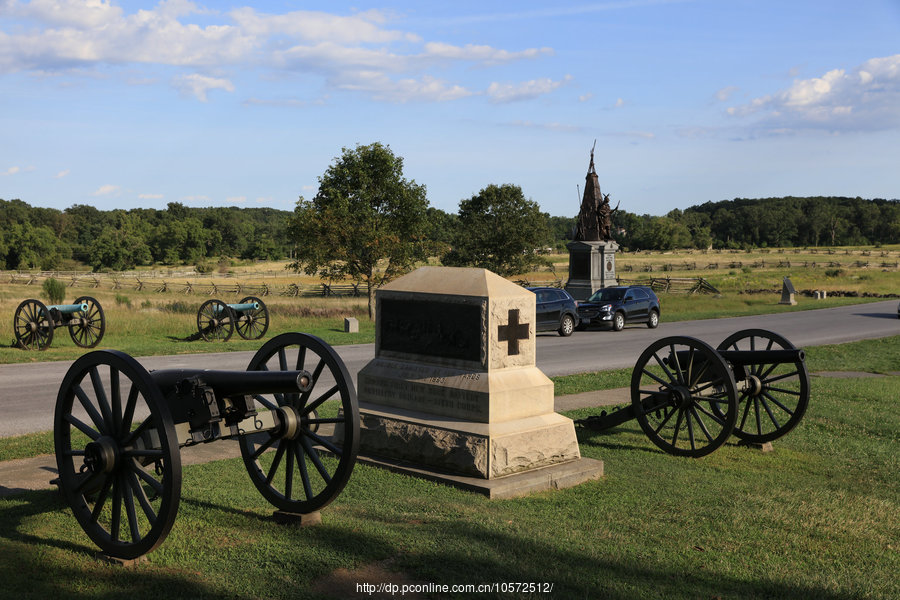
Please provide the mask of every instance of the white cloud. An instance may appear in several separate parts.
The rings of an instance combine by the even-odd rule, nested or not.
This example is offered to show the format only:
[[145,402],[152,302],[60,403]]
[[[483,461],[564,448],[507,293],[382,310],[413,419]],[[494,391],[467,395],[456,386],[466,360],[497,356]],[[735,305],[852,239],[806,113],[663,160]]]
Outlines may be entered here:
[[580,102],[585,102],[593,98],[594,96],[595,95],[591,92],[578,96],[579,103]]
[[900,54],[871,59],[849,71],[834,69],[819,77],[794,81],[789,88],[769,95],[756,98],[746,104],[727,108],[727,114],[736,117],[759,117],[757,126],[770,133],[792,133],[806,129],[817,129],[835,132],[844,131],[883,130],[900,127]]
[[18,166],[13,166],[8,168],[5,172],[0,172],[0,176],[9,176],[28,172],[32,172],[36,170],[36,167],[32,166],[28,166],[23,168]]
[[537,123],[525,120],[526,121],[514,121],[508,124],[515,127],[530,128],[561,132],[581,132],[585,130],[585,128],[581,126],[565,124],[556,122],[544,123]]
[[350,73],[336,79],[333,84],[340,89],[364,92],[372,96],[376,100],[398,103],[413,101],[422,101],[435,102],[459,99],[474,94],[461,86],[448,83],[430,76],[425,76],[420,79],[407,79],[393,80],[386,75],[377,71],[362,71],[355,73]]
[[149,200],[154,200],[163,199],[165,195],[161,194],[146,193],[142,193],[138,195],[138,199]]
[[194,73],[174,78],[172,82],[173,87],[181,91],[182,94],[188,95],[192,95],[202,102],[208,102],[207,92],[214,89],[222,89],[229,92],[233,92],[235,87],[228,79],[216,78]]
[[734,93],[738,91],[740,88],[736,86],[729,86],[722,88],[715,93],[716,100],[723,102],[728,101]]
[[625,106],[625,102],[623,98],[617,98],[617,99],[614,105],[614,108],[621,108]]
[[245,196],[237,196],[235,197],[228,197],[226,200],[227,203],[240,204],[246,203],[247,201],[247,197]]
[[339,16],[321,12],[307,11],[297,11],[279,15],[273,15],[258,13],[251,7],[241,7],[229,13],[234,22],[243,30],[249,34],[260,37],[283,35],[310,42],[330,41],[345,44],[374,43],[384,43],[396,41],[417,42],[420,38],[416,35],[399,31],[382,29],[381,25],[387,21],[384,14],[376,10],[364,11],[351,16]]
[[68,169],[64,169],[66,170],[59,171],[56,175],[52,176],[57,179],[59,179],[65,177],[70,174],[70,170]]
[[504,103],[532,99],[551,92],[566,84],[572,79],[571,75],[566,75],[562,80],[556,81],[548,78],[536,79],[516,84],[492,82],[488,88],[487,94],[491,101],[495,103]]
[[106,184],[97,189],[92,195],[95,196],[104,196],[118,194],[121,190],[120,186],[110,184]]
[[[487,67],[537,59],[554,54],[553,48],[541,47],[512,50],[477,44],[455,45],[433,40],[426,41],[414,33],[390,28],[391,14],[373,9],[342,15],[316,11],[299,11],[266,15],[247,5],[224,13],[207,12],[188,0],[163,0],[153,7],[130,13],[110,0],[33,0],[29,3],[6,0],[6,13],[14,19],[14,27],[2,27],[7,18],[0,12],[0,73],[22,71],[47,75],[63,72],[76,77],[115,73],[101,67],[128,66],[120,75],[130,85],[146,85],[160,81],[155,73],[138,72],[154,65],[189,69],[195,73],[178,75],[172,80],[179,90],[206,102],[209,89],[235,90],[231,70],[248,69],[266,76],[265,69],[311,73],[322,76],[327,88],[358,91],[376,99],[391,102],[454,100],[474,94],[462,83],[442,79],[430,70],[460,64]],[[547,79],[518,85],[496,84],[489,97],[496,102],[543,94],[539,86],[557,83]]]

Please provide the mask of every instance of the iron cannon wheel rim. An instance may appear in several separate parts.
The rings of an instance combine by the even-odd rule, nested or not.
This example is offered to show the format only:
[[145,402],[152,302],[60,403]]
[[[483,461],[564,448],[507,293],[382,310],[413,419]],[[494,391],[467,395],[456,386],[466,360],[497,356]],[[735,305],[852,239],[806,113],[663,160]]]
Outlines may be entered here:
[[100,304],[95,298],[87,296],[82,296],[75,300],[74,304],[88,304],[88,311],[79,311],[80,318],[87,322],[74,326],[69,329],[70,336],[75,344],[81,347],[88,348],[93,348],[97,346],[102,339],[105,332],[105,316],[102,308]]
[[[803,359],[792,363],[748,365],[748,374],[757,378],[762,390],[756,395],[751,389],[740,393],[738,397],[739,413],[734,432],[735,436],[747,442],[761,444],[780,438],[797,426],[806,412],[810,391],[809,373]],[[746,329],[734,333],[718,345],[717,350],[765,350],[796,349],[792,343],[777,333],[762,329]]]
[[[273,411],[290,405],[301,419],[299,434],[293,438],[279,438],[276,432],[240,436],[240,445],[246,469],[255,486],[270,503],[284,511],[305,514],[321,509],[337,497],[348,481],[357,457],[359,441],[359,411],[356,393],[345,365],[335,351],[318,337],[301,333],[284,333],[267,342],[251,360],[247,370],[312,370],[313,384],[308,392],[254,397],[259,405]],[[324,412],[322,408],[335,409],[334,402],[330,406],[323,404],[332,400],[340,401],[336,417]],[[330,433],[324,429],[333,425]]]
[[204,302],[198,311],[197,320],[198,332],[205,341],[226,341],[230,339],[234,330],[234,325],[230,308],[223,301],[216,299],[211,299]]
[[234,318],[235,328],[240,337],[247,340],[254,340],[262,338],[268,330],[269,322],[269,313],[266,305],[260,298],[249,296],[240,300],[240,304],[255,303],[259,303],[259,308],[243,312],[250,317],[249,319],[238,316]]
[[[641,354],[632,373],[631,396],[635,417],[644,432],[655,445],[666,452],[677,456],[698,457],[705,456],[722,446],[732,433],[737,416],[737,396],[734,378],[727,364],[713,348],[700,340],[683,335],[658,339]],[[687,352],[687,364],[666,365],[664,358],[677,352]]]
[[[145,369],[133,358],[119,351],[101,350],[86,354],[74,362],[61,384],[54,417],[54,438],[60,491],[85,533],[105,554],[124,559],[137,558],[155,549],[167,536],[174,522],[179,505],[182,476],[179,449],[172,419],[159,390]],[[117,457],[113,465],[106,464],[106,470],[92,470],[88,465],[91,446],[102,446]],[[147,441],[152,439],[159,441],[151,446]]]
[[39,300],[27,299],[19,304],[14,315],[14,328],[17,344],[20,348],[30,350],[35,349],[44,350],[51,345],[54,334],[54,326],[48,308]]

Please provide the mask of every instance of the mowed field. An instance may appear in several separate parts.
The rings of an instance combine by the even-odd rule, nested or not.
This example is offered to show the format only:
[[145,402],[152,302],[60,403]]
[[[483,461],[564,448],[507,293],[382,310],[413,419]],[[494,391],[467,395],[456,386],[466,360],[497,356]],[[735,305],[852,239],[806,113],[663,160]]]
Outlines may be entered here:
[[[242,339],[235,333],[228,342],[206,342],[198,336],[197,313],[202,304],[213,297],[234,304],[248,296],[259,296],[269,308],[270,324],[264,339],[289,330],[316,334],[332,344],[374,342],[374,324],[368,320],[364,285],[358,287],[358,296],[352,295],[351,282],[332,283],[336,295],[326,296],[321,280],[285,269],[286,263],[262,263],[230,268],[226,271],[201,276],[188,268],[138,271],[119,275],[61,273],[56,276],[67,285],[66,304],[81,296],[92,296],[103,306],[107,329],[99,347],[119,349],[135,356],[249,350],[256,350],[262,342]],[[616,260],[619,279],[629,283],[704,277],[720,294],[661,293],[665,321],[672,321],[811,309],[865,301],[867,296],[900,293],[900,245],[879,248],[773,249],[751,251],[697,251],[621,253]],[[74,359],[87,351],[75,345],[65,329],[55,329],[53,343],[45,351],[24,351],[15,347],[14,313],[21,302],[32,297],[48,304],[40,285],[52,273],[1,273],[0,278],[0,363],[27,362]],[[526,285],[564,285],[568,272],[568,255],[549,255],[550,267],[509,278]],[[804,301],[793,307],[778,304],[784,276],[789,277],[798,291],[825,290],[830,295],[826,300]],[[344,333],[343,318],[354,317],[360,321],[360,333]]]

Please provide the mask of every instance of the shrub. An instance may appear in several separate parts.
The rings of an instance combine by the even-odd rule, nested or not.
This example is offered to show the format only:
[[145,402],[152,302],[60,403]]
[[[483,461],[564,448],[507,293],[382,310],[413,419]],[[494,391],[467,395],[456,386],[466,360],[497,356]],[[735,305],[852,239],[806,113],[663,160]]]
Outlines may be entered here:
[[64,283],[52,277],[44,281],[42,285],[43,297],[47,299],[50,304],[61,304],[65,297],[66,287]]
[[167,304],[161,307],[163,311],[181,314],[189,314],[197,312],[197,308],[195,305],[179,300]]
[[825,272],[826,277],[837,277],[842,276],[844,272],[843,269],[835,268],[833,269],[827,269]]
[[126,296],[120,294],[116,294],[115,299],[115,303],[120,306],[125,306],[130,309],[132,305],[130,299]]
[[144,300],[140,305],[142,309],[148,309],[153,307],[153,302],[148,299],[149,300]]

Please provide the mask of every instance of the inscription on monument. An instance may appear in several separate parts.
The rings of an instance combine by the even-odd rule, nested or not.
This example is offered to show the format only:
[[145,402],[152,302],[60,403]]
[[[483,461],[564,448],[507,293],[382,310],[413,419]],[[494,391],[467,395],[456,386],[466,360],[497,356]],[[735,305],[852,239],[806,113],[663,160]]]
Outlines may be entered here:
[[380,344],[382,350],[444,358],[474,361],[481,361],[481,331],[482,313],[480,305],[424,300],[409,300],[384,298],[381,302],[381,331]]

